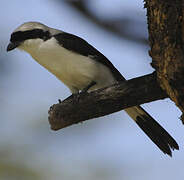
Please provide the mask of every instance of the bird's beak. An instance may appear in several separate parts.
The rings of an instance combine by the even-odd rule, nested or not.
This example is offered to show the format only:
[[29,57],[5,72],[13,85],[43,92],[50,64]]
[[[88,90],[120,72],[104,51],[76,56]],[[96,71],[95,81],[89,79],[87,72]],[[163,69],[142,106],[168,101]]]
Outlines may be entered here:
[[14,43],[10,42],[7,47],[7,51],[10,51],[18,47],[20,44],[19,42],[12,42]]

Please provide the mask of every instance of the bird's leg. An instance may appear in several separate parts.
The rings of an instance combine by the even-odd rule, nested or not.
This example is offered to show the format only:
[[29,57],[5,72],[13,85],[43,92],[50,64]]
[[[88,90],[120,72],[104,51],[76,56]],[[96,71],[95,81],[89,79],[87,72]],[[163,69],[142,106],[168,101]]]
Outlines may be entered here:
[[92,86],[96,85],[96,83],[97,82],[93,81],[89,83],[85,88],[81,90],[80,94],[86,93]]
[[[78,102],[80,98],[81,95],[86,93],[90,88],[96,84],[96,83],[97,82],[93,81],[91,82],[83,89],[79,92],[78,93],[74,93],[64,100],[65,101],[72,98],[73,100],[74,98],[74,102]],[[59,103],[61,103],[61,100],[59,100]]]
[[78,102],[81,96],[82,95],[86,93],[90,88],[96,84],[96,83],[97,82],[93,81],[91,82],[84,88],[78,93],[76,94],[72,94],[75,102]]
[[62,101],[59,99],[58,100],[59,103],[61,103],[68,100],[69,99],[70,99],[74,98],[75,94],[73,94],[71,95]]
[[91,82],[84,88],[78,93],[76,94],[72,94],[72,98],[73,98],[75,102],[78,102],[81,96],[82,95],[86,93],[90,88],[96,84],[96,83],[97,82],[93,81]]
[[[78,94],[73,94],[68,97],[67,98],[63,100],[63,102],[69,100],[70,99],[75,99],[75,95],[76,96],[79,94],[77,93]],[[62,102],[59,98],[58,102],[59,101],[60,104]]]

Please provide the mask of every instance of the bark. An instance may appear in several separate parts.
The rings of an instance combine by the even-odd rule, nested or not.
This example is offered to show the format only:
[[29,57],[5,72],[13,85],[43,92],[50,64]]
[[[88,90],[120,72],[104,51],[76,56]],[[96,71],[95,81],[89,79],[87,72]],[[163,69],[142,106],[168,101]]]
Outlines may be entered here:
[[[152,58],[152,65],[155,69],[157,73],[157,78],[160,85],[164,91],[166,91],[169,96],[175,103],[179,107],[182,112],[184,112],[184,62],[183,40],[184,36],[184,25],[183,21],[184,9],[184,0],[145,0],[145,6],[147,9],[147,13],[148,25],[150,48],[151,46],[150,55]],[[182,118],[183,123],[184,122],[184,118]]]
[[167,97],[166,93],[161,89],[157,82],[156,77],[156,73],[148,75],[126,81],[119,84],[113,85],[112,86],[89,93],[82,94],[77,98],[68,98],[62,102],[59,103],[52,106],[49,111],[49,120],[51,127],[51,129],[56,130],[69,126],[73,124],[81,122],[85,120],[102,116],[133,106],[149,102],[156,100],[162,99]]

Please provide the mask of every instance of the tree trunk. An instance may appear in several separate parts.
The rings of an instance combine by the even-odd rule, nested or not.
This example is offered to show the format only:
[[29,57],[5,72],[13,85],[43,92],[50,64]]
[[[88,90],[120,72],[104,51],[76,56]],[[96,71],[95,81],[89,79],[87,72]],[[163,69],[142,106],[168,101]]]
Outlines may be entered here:
[[[147,13],[148,25],[150,48],[151,46],[150,55],[152,58],[152,65],[155,69],[157,73],[157,79],[159,83],[162,88],[175,103],[179,107],[182,112],[184,112],[184,53],[183,49],[184,27],[183,23],[184,7],[184,0],[145,0],[145,6],[147,9]],[[184,123],[184,118],[182,118],[182,122]]]

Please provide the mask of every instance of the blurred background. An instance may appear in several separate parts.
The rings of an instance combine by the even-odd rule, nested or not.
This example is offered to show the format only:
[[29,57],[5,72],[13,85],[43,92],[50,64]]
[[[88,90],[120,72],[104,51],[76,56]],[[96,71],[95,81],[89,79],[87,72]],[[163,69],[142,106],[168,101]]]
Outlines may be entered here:
[[23,0],[9,1],[2,0],[0,10],[0,112],[1,116],[0,135],[0,180],[27,180],[31,179],[38,180],[56,180],[60,179],[65,180],[123,180],[121,179],[130,180],[180,179],[184,178],[183,164],[184,160],[184,131],[183,126],[179,118],[181,114],[174,104],[174,103],[167,99],[142,105],[157,121],[167,129],[180,145],[180,150],[174,152],[172,158],[165,155],[154,145],[138,127],[123,111],[79,124],[57,131],[50,130],[48,119],[48,110],[51,105],[58,102],[58,99],[63,99],[70,95],[69,90],[49,72],[35,62],[27,53],[16,50],[7,53],[6,48],[9,41],[11,32],[18,26],[24,22],[31,21],[38,21],[50,26],[75,34],[82,37],[108,57],[111,61],[127,79],[151,73],[153,70],[150,65],[151,60],[148,54],[149,47],[147,40],[148,36],[146,18],[146,11],[142,1],[116,0],[37,0],[27,1]]

